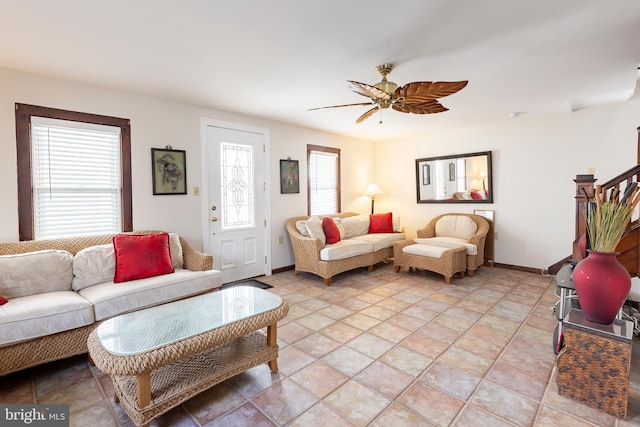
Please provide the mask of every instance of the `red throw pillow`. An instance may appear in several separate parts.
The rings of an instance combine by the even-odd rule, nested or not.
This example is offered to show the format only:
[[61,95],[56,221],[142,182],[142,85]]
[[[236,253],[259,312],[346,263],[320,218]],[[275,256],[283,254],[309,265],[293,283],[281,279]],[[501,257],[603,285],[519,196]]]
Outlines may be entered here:
[[328,217],[324,217],[322,221],[322,227],[326,237],[326,243],[331,244],[339,242],[341,239],[339,230],[332,218]]
[[370,214],[370,220],[369,233],[393,233],[392,216],[392,212],[382,214]]
[[471,194],[472,199],[475,200],[484,200],[483,196],[481,195],[479,191],[472,191]]
[[120,234],[113,237],[113,241],[115,256],[115,271],[114,282],[117,283],[123,282],[166,274],[175,272],[171,261],[170,252],[169,237],[168,233],[158,233],[160,234],[138,235],[132,235]]
[[9,301],[7,299],[1,296],[0,297],[0,306],[5,304]]

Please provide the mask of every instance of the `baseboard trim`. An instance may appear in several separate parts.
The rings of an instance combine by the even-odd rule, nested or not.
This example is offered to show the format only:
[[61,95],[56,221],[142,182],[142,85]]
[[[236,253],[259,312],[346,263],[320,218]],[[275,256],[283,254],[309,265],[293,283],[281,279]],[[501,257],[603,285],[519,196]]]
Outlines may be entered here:
[[[526,267],[514,265],[498,263],[494,263],[492,266],[507,269],[514,270],[526,272],[537,274],[543,274],[544,271],[538,268]],[[272,270],[272,274],[276,274],[296,269],[294,265],[282,267]],[[550,269],[548,274],[556,274],[550,272]],[[485,264],[484,266],[490,267]]]
[[295,266],[293,265],[289,265],[291,266],[279,267],[281,268],[272,269],[272,273],[270,274],[276,274],[281,273],[287,271],[294,270]]

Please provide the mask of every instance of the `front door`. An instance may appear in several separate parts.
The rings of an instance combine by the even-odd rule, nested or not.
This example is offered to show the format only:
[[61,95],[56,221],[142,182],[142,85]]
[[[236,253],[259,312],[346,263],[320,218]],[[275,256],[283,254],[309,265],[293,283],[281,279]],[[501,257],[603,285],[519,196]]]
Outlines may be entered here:
[[206,131],[207,164],[206,165],[208,207],[207,228],[208,238],[203,240],[206,251],[214,255],[214,269],[221,269],[224,284],[226,283],[270,273],[270,262],[267,258],[266,242],[269,242],[268,211],[266,169],[266,148],[268,136],[264,129],[250,130],[235,129],[230,126],[217,126],[207,123],[203,127]]

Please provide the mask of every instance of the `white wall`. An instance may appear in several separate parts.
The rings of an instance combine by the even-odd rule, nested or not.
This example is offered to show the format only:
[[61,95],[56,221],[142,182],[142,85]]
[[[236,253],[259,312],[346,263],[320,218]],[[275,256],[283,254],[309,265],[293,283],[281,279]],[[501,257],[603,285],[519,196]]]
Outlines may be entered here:
[[[202,203],[199,197],[193,195],[193,186],[201,186],[200,119],[204,117],[270,129],[271,208],[272,230],[272,269],[293,265],[293,257],[284,226],[286,218],[306,214],[306,144],[336,147],[342,149],[342,210],[368,213],[371,201],[362,195],[370,182],[376,182],[385,193],[376,197],[376,212],[390,211],[399,216],[410,238],[434,216],[448,211],[471,212],[475,209],[495,209],[496,229],[499,237],[496,242],[496,262],[535,268],[546,267],[570,254],[574,230],[574,177],[592,167],[602,183],[636,164],[637,127],[640,123],[640,100],[588,109],[565,115],[547,117],[524,115],[500,125],[470,128],[461,127],[444,133],[429,133],[427,126],[422,137],[407,140],[372,143],[279,123],[93,86],[0,69],[0,181],[2,185],[0,211],[0,241],[13,241],[18,239],[17,191],[14,106],[16,102],[127,118],[131,119],[132,145],[134,228],[177,231],[196,247],[201,248]],[[416,204],[415,159],[488,150],[493,151],[494,204]],[[187,151],[188,195],[152,196],[150,148],[168,145]],[[301,193],[280,195],[279,190],[279,160],[288,158],[300,160]],[[283,245],[278,244],[278,235],[283,235]]]
[[[390,210],[400,215],[409,236],[415,236],[415,230],[424,226],[433,217],[444,212],[471,212],[475,209],[495,210],[495,223],[499,238],[495,242],[495,260],[499,263],[536,268],[548,267],[571,253],[574,234],[575,196],[575,175],[588,173],[588,168],[595,167],[595,177],[604,182],[635,165],[637,153],[637,128],[640,124],[640,98],[625,103],[603,106],[554,117],[543,117],[525,114],[502,125],[471,128],[461,127],[444,133],[425,133],[422,137],[409,140],[377,143],[376,157],[378,161],[376,180],[385,192],[379,199],[380,212]],[[443,155],[458,154],[491,150],[493,153],[493,180],[494,204],[416,204],[415,159]],[[384,168],[379,160],[384,159]]]
[[[342,210],[368,211],[368,200],[361,195],[373,177],[375,148],[374,144],[285,124],[193,106],[146,96],[8,70],[0,68],[0,147],[3,154],[0,158],[0,181],[2,185],[0,211],[0,241],[14,241],[18,239],[17,180],[14,106],[16,102],[69,110],[127,118],[131,120],[132,146],[133,216],[135,230],[156,229],[178,232],[197,248],[202,249],[202,204],[199,196],[194,196],[193,187],[202,185],[200,121],[202,117],[270,129],[271,208],[272,230],[272,269],[293,265],[293,258],[284,226],[285,219],[298,215],[306,215],[306,144],[313,144],[340,148],[342,152]],[[166,146],[186,150],[188,195],[152,196],[150,147],[160,148]],[[279,194],[279,159],[300,159],[301,194]],[[278,244],[278,235],[283,235],[283,245]]]

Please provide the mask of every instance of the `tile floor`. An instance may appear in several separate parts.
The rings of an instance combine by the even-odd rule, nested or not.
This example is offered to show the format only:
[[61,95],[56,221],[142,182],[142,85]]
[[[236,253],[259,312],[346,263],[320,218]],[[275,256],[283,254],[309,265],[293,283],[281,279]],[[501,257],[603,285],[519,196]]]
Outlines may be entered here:
[[[256,367],[205,392],[153,421],[151,426],[331,426],[604,426],[640,426],[640,350],[634,342],[628,418],[625,422],[557,395],[554,377],[554,356],[551,343],[555,321],[551,311],[556,299],[552,277],[496,268],[482,268],[473,276],[446,285],[440,276],[426,272],[394,273],[391,265],[380,265],[371,274],[363,269],[339,275],[328,288],[315,276],[287,272],[264,278],[290,305],[289,315],[279,324],[280,372],[272,375],[266,365]],[[69,403],[72,426],[133,426],[127,415],[113,401],[111,379],[89,364],[83,355],[0,378],[0,403]]]

